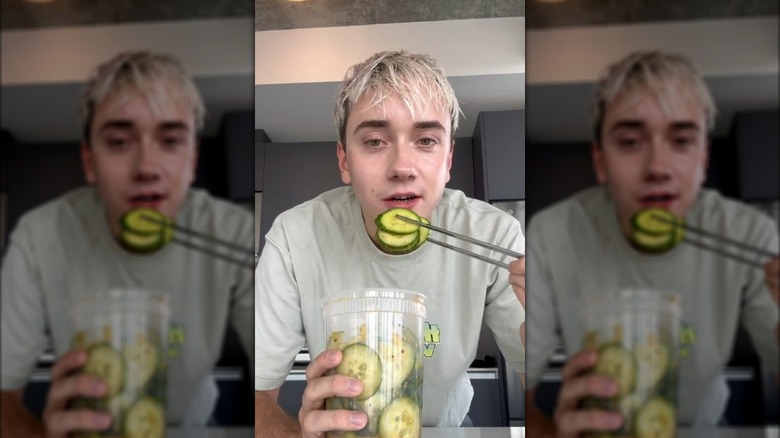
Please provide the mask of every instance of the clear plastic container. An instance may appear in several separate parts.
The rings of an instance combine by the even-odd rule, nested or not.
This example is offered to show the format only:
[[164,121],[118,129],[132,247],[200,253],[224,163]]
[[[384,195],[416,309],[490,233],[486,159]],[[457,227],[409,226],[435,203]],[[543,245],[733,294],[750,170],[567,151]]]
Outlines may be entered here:
[[586,299],[582,304],[580,313],[585,335],[581,347],[596,350],[599,354],[599,359],[592,372],[612,378],[618,385],[618,393],[613,397],[587,399],[582,407],[619,411],[623,417],[622,428],[613,432],[599,432],[586,436],[603,437],[634,437],[675,438],[677,426],[677,399],[679,344],[679,329],[681,321],[681,308],[679,295],[671,292],[646,289],[627,289]]
[[166,398],[169,314],[170,308],[167,296],[161,293],[135,289],[113,289],[101,293],[85,295],[74,300],[71,305],[70,314],[74,330],[72,347],[86,350],[88,358],[81,372],[102,378],[109,389],[102,398],[82,398],[74,400],[70,406],[74,409],[85,408],[111,413],[113,420],[111,425],[106,431],[75,434],[79,437],[164,438],[166,426],[165,406]]
[[328,339],[326,349],[342,350],[342,363],[331,373],[347,375],[362,380],[364,387],[363,392],[355,398],[333,397],[326,400],[326,408],[362,411],[368,415],[368,423],[362,430],[354,432],[335,431],[328,433],[329,437],[355,436],[368,437],[394,437],[417,438],[421,436],[423,371],[422,349],[423,343],[423,323],[426,315],[425,296],[414,292],[384,289],[372,289],[352,292],[335,297],[324,305],[324,318]]

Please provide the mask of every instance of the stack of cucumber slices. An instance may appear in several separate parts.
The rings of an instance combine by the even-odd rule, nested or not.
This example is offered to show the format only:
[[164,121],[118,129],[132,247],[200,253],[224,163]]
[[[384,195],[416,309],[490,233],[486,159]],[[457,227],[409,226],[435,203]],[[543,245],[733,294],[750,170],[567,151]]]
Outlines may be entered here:
[[418,215],[414,211],[404,208],[393,208],[379,215],[375,220],[377,227],[376,237],[383,249],[392,254],[404,254],[412,252],[422,245],[428,239],[429,231],[427,228],[400,219],[396,216],[402,216],[426,224],[431,224],[428,219]]
[[663,252],[672,249],[684,239],[684,220],[667,210],[655,207],[651,207],[640,211],[632,217],[632,224],[633,230],[631,235],[631,239],[636,246],[643,251],[652,252]]
[[173,238],[172,219],[151,208],[141,207],[132,210],[124,214],[120,219],[121,233],[120,231],[120,241],[130,249],[139,252],[152,252],[160,249],[170,242]]

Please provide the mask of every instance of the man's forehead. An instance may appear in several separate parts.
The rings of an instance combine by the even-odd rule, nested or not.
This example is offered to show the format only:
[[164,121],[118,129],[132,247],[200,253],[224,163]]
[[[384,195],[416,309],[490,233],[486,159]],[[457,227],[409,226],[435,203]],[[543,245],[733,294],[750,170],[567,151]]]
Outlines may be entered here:
[[409,116],[416,122],[435,120],[449,120],[449,115],[444,108],[429,99],[419,98],[422,96],[402,96],[395,92],[383,95],[375,91],[366,91],[356,102],[349,114],[348,124],[359,123],[367,118],[375,118],[380,114],[382,119],[391,121],[401,111],[404,116]]
[[186,99],[171,92],[152,93],[135,90],[123,90],[109,94],[95,105],[95,118],[112,117],[120,114],[125,117],[131,118],[140,117],[151,117],[168,120],[178,120],[192,125],[194,117],[194,109]]
[[687,93],[675,93],[671,89],[649,90],[644,89],[621,93],[605,106],[605,115],[614,121],[628,117],[633,118],[642,118],[651,110],[659,108],[666,117],[673,120],[680,119],[696,121],[702,121],[707,117],[703,104]]

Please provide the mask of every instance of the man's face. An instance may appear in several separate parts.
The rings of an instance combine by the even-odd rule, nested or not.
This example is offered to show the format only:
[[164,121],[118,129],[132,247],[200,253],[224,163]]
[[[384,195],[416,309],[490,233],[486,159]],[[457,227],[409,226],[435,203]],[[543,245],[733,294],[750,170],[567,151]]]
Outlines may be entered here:
[[666,209],[682,217],[686,217],[705,178],[708,159],[708,145],[704,112],[700,105],[681,99],[670,99],[668,111],[664,111],[656,96],[644,94],[636,98],[618,96],[605,110],[601,131],[601,146],[595,145],[592,150],[595,170],[599,183],[605,184],[616,205],[624,234],[628,236],[631,230],[630,219],[636,212],[649,207],[658,207]]
[[382,104],[371,106],[371,93],[366,93],[354,105],[347,121],[345,135],[346,145],[336,145],[342,181],[346,184],[351,184],[361,207],[367,232],[375,240],[376,227],[373,220],[389,208],[400,207],[411,209],[421,216],[429,218],[441,199],[445,185],[449,181],[453,150],[450,114],[445,111],[439,111],[431,106],[412,115],[397,95],[390,95]]
[[107,209],[108,216],[115,236],[119,231],[119,219],[125,212],[138,207],[148,207],[174,218],[194,178],[197,159],[197,150],[194,114],[190,106],[176,99],[161,99],[156,112],[142,95],[133,92],[116,95],[110,95],[96,106],[90,130],[90,145],[82,145],[82,160],[86,181],[95,185]]

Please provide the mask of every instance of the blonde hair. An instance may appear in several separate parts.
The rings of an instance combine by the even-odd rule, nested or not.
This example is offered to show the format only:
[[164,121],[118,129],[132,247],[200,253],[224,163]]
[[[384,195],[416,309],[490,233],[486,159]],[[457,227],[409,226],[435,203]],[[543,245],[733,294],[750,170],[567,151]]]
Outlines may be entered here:
[[161,107],[161,102],[169,98],[179,99],[192,107],[197,131],[202,128],[205,115],[205,108],[201,95],[188,73],[176,58],[170,55],[145,51],[127,51],[119,54],[94,69],[87,82],[80,105],[80,114],[83,140],[88,144],[90,139],[90,131],[95,109],[106,98],[124,93],[138,93],[145,98],[153,110]]
[[461,110],[456,97],[443,69],[436,60],[427,55],[413,54],[402,50],[379,52],[362,62],[350,67],[337,91],[333,115],[341,144],[346,146],[346,130],[347,120],[354,105],[365,93],[372,92],[371,106],[379,105],[389,96],[394,93],[400,96],[406,107],[413,116],[416,111],[423,111],[430,103],[438,110],[443,110],[450,114],[451,122],[451,131],[453,138],[457,129]]
[[600,144],[604,112],[608,105],[621,96],[636,96],[650,94],[656,97],[664,110],[668,110],[674,100],[692,100],[698,104],[704,112],[707,132],[711,132],[714,126],[716,109],[711,93],[697,70],[688,58],[679,54],[666,53],[659,51],[639,51],[630,54],[607,68],[600,78],[591,103],[591,118],[594,140]]

